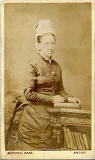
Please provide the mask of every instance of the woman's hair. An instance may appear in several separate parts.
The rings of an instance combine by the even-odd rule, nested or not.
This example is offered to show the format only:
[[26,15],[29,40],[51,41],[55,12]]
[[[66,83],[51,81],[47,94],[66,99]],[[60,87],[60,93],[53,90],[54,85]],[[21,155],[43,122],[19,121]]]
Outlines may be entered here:
[[[40,36],[37,36],[37,42],[40,43],[41,41],[42,35],[38,35]],[[56,41],[55,35],[51,33],[50,34],[54,37],[55,41]]]

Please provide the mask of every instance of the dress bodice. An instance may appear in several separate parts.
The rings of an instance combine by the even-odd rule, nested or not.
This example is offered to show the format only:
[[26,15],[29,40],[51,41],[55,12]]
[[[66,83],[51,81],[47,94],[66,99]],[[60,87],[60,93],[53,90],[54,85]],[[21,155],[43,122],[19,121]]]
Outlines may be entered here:
[[30,62],[30,72],[29,70],[30,77],[29,75],[30,82],[28,79],[28,85],[26,85],[25,92],[24,91],[27,100],[36,101],[39,99],[40,102],[40,96],[46,98],[46,99],[50,97],[48,96],[60,95],[67,99],[68,95],[65,91],[64,87],[63,86],[62,76],[62,72],[60,67],[58,63],[54,60],[51,60],[51,63],[40,55],[41,54],[37,54],[37,56],[33,59]]

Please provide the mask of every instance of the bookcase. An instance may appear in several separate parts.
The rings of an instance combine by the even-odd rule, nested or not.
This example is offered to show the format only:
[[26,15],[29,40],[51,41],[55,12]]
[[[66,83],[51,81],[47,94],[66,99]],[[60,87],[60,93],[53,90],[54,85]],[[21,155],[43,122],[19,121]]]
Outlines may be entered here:
[[72,106],[71,108],[69,104],[69,107],[63,104],[63,106],[59,104],[59,106],[57,105],[56,107],[52,108],[48,108],[48,112],[51,114],[51,125],[53,128],[53,142],[55,143],[56,149],[61,150],[90,150],[91,148],[91,115],[90,111],[81,109],[80,107],[76,107],[71,105]]

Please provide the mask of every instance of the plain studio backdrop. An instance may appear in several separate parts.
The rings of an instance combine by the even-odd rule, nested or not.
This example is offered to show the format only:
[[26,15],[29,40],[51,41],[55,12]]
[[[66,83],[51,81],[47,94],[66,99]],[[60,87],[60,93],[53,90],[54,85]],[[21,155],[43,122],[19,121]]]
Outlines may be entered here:
[[63,75],[63,82],[66,90],[69,94],[74,96],[78,98],[82,101],[82,108],[90,110],[91,106],[91,56],[92,58],[91,51],[91,3],[20,3],[13,4],[11,3],[9,4],[5,4],[5,8],[4,12],[5,16],[5,46],[5,87],[6,91],[11,90],[21,90],[25,81],[26,76],[27,72],[26,71],[27,65],[29,60],[32,59],[36,52],[35,39],[36,30],[36,26],[39,20],[44,19],[50,19],[52,22],[55,30],[56,38],[56,47],[55,58],[60,65],[62,69]]

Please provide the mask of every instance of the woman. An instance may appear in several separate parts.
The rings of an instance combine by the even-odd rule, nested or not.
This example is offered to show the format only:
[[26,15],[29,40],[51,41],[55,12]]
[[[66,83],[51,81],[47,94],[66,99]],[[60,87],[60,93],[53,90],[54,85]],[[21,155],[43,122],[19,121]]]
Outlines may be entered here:
[[30,72],[29,70],[30,76],[30,81],[26,87],[24,91],[24,95],[28,103],[22,104],[26,106],[24,106],[22,116],[20,120],[19,130],[18,131],[18,149],[21,150],[50,150],[54,148],[52,141],[52,128],[50,125],[50,115],[47,111],[48,106],[49,107],[54,107],[54,103],[62,102],[67,101],[76,103],[78,100],[75,98],[69,97],[67,93],[65,92],[62,81],[62,73],[59,65],[55,60],[54,62],[53,57],[55,50],[55,42],[56,44],[55,34],[53,29],[49,20],[41,20],[37,27],[37,31],[36,36],[38,53],[35,57],[30,63]]

